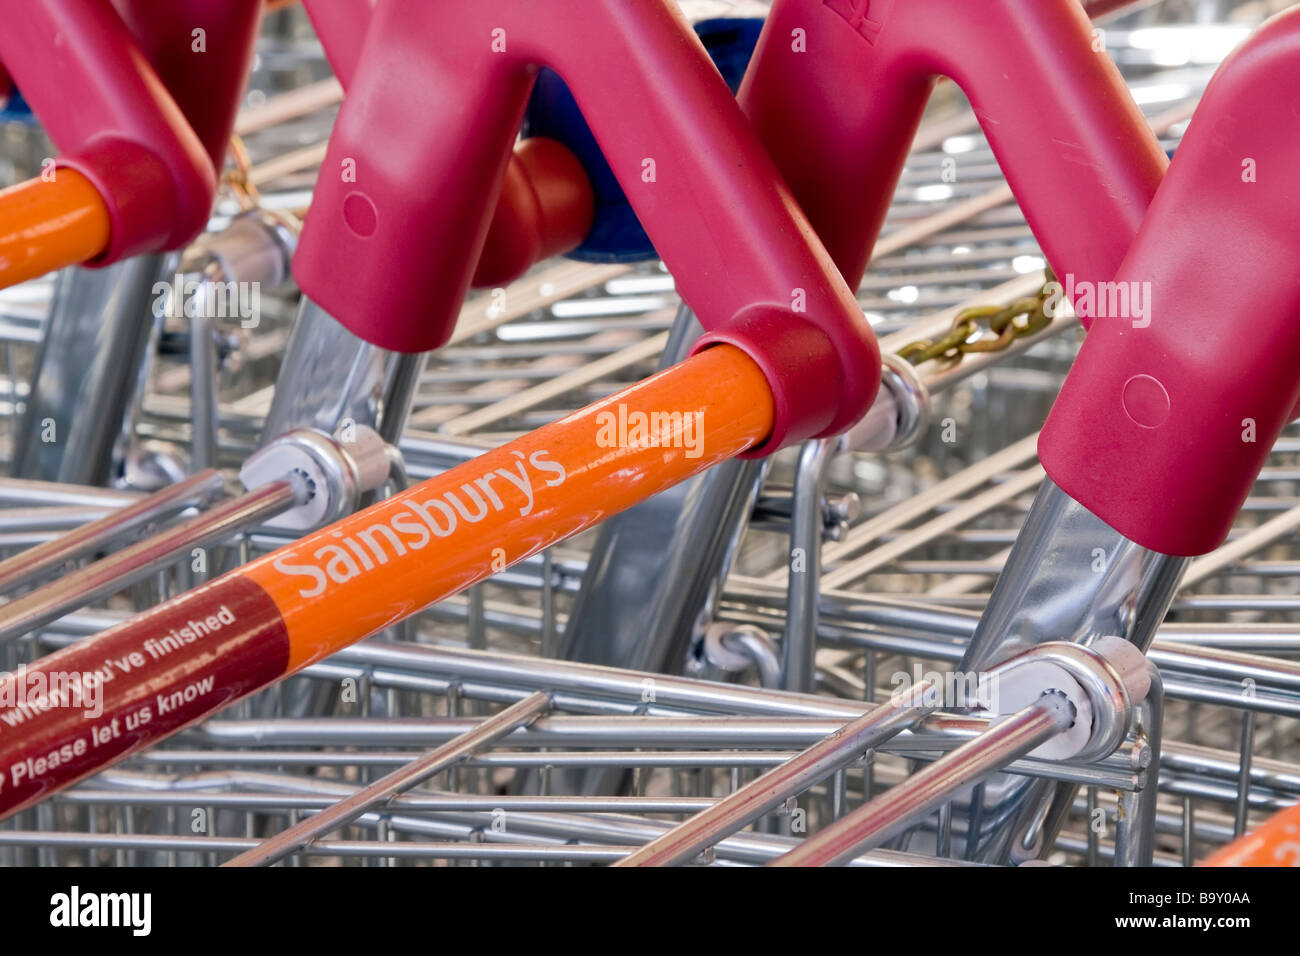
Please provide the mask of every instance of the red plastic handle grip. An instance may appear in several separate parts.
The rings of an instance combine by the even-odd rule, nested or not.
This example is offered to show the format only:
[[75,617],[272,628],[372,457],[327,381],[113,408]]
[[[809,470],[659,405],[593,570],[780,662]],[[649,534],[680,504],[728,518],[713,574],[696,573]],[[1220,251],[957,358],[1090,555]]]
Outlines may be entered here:
[[1168,162],[1109,57],[1093,48],[1092,26],[1075,0],[776,0],[739,95],[742,105],[848,282],[860,282],[933,84],[940,74],[954,78],[970,99],[997,158],[1051,264],[1087,282],[1110,279],[1136,233]]
[[595,0],[578,9],[562,0],[451,2],[388,1],[378,5],[331,141],[293,268],[304,290],[361,337],[392,350],[421,351],[436,348],[448,338],[482,244],[537,64],[548,65],[564,75],[638,215],[708,332],[699,347],[726,341],[743,348],[767,374],[777,400],[777,425],[763,451],[795,439],[842,430],[866,412],[879,384],[879,353],[867,323],[699,42],[673,5],[657,0],[633,4]]
[[303,0],[303,5],[321,42],[331,68],[345,89],[349,86],[359,63],[363,43],[377,0]]
[[[1097,319],[1049,416],[1039,444],[1040,459],[1057,484],[1125,536],[1155,551],[1190,556],[1210,551],[1222,542],[1300,394],[1300,185],[1292,170],[1300,144],[1294,101],[1300,83],[1300,8],[1273,18],[1221,65],[1205,94],[1132,247],[1107,292],[1109,302],[1129,301],[1131,314]],[[1135,295],[1142,297],[1142,316],[1131,305]]]
[[[588,234],[596,212],[594,194],[586,173],[578,159],[560,143],[538,137],[519,144],[510,158],[498,201],[471,284],[476,287],[506,285],[524,274],[536,262],[575,249]],[[337,78],[346,89],[356,70],[376,0],[342,3],[337,0],[306,0],[305,6]]]
[[[86,175],[105,201],[111,220],[110,243],[94,264],[104,264],[138,253],[182,246],[206,225],[217,180],[214,159],[225,150],[261,6],[248,0],[222,4],[213,0],[177,0],[162,11],[156,6],[122,0],[121,7],[140,39],[107,0],[0,0],[7,27],[0,33],[0,57],[63,154],[57,163]],[[186,119],[186,109],[206,134],[202,140]],[[156,70],[142,45],[160,61]]]
[[[161,4],[154,0],[112,0],[139,46],[203,145],[215,171],[222,169],[251,63],[262,7],[262,0],[170,0]],[[196,50],[198,30],[202,31],[202,53]]]
[[576,156],[558,141],[541,137],[526,139],[514,148],[504,179],[502,189],[471,284],[476,287],[501,286],[517,279],[536,263],[576,248],[590,231],[595,215],[595,197],[585,170]]

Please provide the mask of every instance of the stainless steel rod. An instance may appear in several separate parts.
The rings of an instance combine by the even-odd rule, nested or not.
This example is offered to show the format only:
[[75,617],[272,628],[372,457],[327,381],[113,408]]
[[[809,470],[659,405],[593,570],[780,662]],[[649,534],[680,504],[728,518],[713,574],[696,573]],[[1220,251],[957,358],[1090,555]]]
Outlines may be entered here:
[[[511,813],[502,831],[493,826],[494,815],[486,812],[452,811],[440,817],[385,812],[384,820],[393,832],[432,834],[462,840],[472,839],[477,835],[487,842],[546,842],[567,843],[578,841],[620,845],[619,857],[625,855],[629,847],[642,844],[673,826],[670,822],[632,814],[556,814],[521,811]],[[296,793],[331,794],[337,799],[345,798],[352,790],[347,785],[316,778],[280,777],[270,774],[237,771],[203,774],[203,786],[252,786]],[[718,860],[742,863],[762,863],[787,851],[793,844],[792,838],[748,832],[729,836],[714,847]],[[949,867],[973,865],[959,861],[941,860],[904,853],[877,850],[853,860],[854,865],[877,866],[924,865]],[[379,814],[372,812],[357,818],[355,826],[374,828],[379,821]],[[333,842],[315,843],[303,853],[314,855]],[[108,772],[116,781],[129,775],[124,771]],[[176,785],[175,779],[150,781],[165,786]],[[12,831],[0,830],[0,847]],[[193,788],[193,797],[200,802],[204,794]],[[47,832],[43,835],[55,840],[62,835]],[[70,833],[69,840],[87,835]],[[105,837],[117,835],[94,834]]]
[[141,493],[58,482],[23,479],[5,477],[0,479],[0,507],[45,506],[59,505],[98,508],[117,508],[125,506],[143,497]]
[[551,706],[550,694],[537,692],[482,722],[471,730],[415,761],[387,775],[327,809],[305,819],[228,862],[228,866],[266,866],[310,845],[314,839],[332,831],[461,761],[479,749],[529,723]]
[[1071,706],[1059,695],[1045,695],[1035,702],[907,779],[801,843],[798,847],[767,865],[785,867],[843,865],[865,851],[880,845],[940,806],[960,790],[997,771],[1061,732],[1072,721]]
[[713,843],[741,829],[782,803],[852,762],[907,727],[935,708],[923,703],[929,694],[937,702],[941,695],[931,694],[934,684],[924,680],[904,694],[897,695],[819,741],[784,764],[762,775],[747,785],[622,859],[615,866],[672,866],[688,862]]
[[[466,842],[403,841],[399,842],[357,841],[339,841],[316,844],[306,850],[310,855],[328,857],[376,857],[434,859],[453,859],[574,862],[606,862],[618,859],[630,848],[617,846],[583,846],[563,844],[489,844]],[[57,832],[3,831],[0,835],[0,846],[18,846],[112,849],[171,850],[183,852],[229,852],[257,846],[257,841],[251,838],[99,833],[62,834]]]
[[[544,718],[507,738],[510,747],[527,748],[558,747],[634,748],[695,747],[726,748],[774,748],[787,753],[797,747],[805,747],[836,731],[844,722],[807,721],[798,718],[774,719],[629,717],[625,715],[595,718],[558,716]],[[435,746],[471,729],[474,721],[463,718],[385,719],[313,718],[241,721],[233,720],[208,721],[196,730],[204,737],[224,747],[343,746]],[[1140,770],[1149,760],[1149,753],[1125,746],[1103,760],[1088,764],[1029,758],[1015,762],[1012,769],[1022,775],[1067,780],[1110,789],[1134,789],[1140,785]],[[879,745],[881,751],[924,761],[955,750],[988,729],[988,718],[935,713],[926,716],[914,730],[904,731]],[[590,706],[585,700],[555,693],[556,707]],[[468,696],[513,701],[523,695],[481,696],[473,685],[464,685]],[[844,701],[858,715],[862,705]],[[627,755],[627,765],[636,765],[633,755]],[[523,758],[509,754],[511,764]],[[610,763],[593,757],[592,764]]]
[[100,519],[68,532],[55,539],[27,550],[0,563],[0,595],[5,595],[53,574],[67,563],[97,552],[121,537],[150,523],[170,517],[190,507],[203,506],[221,493],[223,485],[221,475],[211,468],[148,496],[134,501]]
[[[818,585],[821,574],[821,547],[825,524],[822,505],[825,495],[830,466],[836,456],[837,442],[831,438],[806,441],[801,450],[795,478],[790,525],[791,562],[788,580],[787,617],[781,647],[782,689],[812,693],[816,684],[816,639],[818,612]],[[802,567],[796,564],[793,557],[798,553],[802,560]]]
[[253,526],[305,500],[306,485],[297,478],[271,483],[240,496],[218,504],[194,518],[165,530],[0,607],[0,643],[14,640],[62,616],[138,581],[166,566],[185,550],[216,543],[243,529]]
[[[393,795],[385,806],[411,813],[438,813],[461,811],[490,813],[494,810],[544,812],[689,814],[710,810],[718,801],[707,797],[570,796],[518,796],[453,794],[449,795],[420,792]],[[150,792],[74,789],[60,796],[60,804],[105,806],[121,805],[134,808],[203,805],[209,808],[269,811],[305,810],[326,811],[340,805],[336,797],[285,793],[205,792],[198,794],[191,790]]]
[[[189,353],[191,374],[191,429],[190,456],[191,468],[209,468],[217,466],[219,422],[217,378],[218,356],[213,327],[204,310],[200,309],[190,319],[189,327],[190,333]],[[211,287],[205,283],[200,288],[206,293]]]

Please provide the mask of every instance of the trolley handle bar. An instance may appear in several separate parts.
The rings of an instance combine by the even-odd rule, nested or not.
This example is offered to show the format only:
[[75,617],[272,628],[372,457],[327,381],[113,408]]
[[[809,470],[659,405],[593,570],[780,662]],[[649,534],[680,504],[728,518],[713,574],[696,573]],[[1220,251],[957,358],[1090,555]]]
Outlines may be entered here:
[[41,659],[23,672],[0,677],[0,816],[13,813],[215,712],[231,702],[301,669],[709,467],[751,448],[769,435],[775,418],[773,398],[761,369],[740,350],[720,344],[631,387],[296,541],[103,633]]

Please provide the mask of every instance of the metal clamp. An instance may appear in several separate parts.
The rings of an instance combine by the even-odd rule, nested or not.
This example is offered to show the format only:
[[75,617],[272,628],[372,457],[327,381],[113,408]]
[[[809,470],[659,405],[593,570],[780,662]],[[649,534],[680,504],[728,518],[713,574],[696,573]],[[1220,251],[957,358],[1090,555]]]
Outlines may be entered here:
[[333,437],[313,429],[298,429],[285,434],[247,459],[239,473],[240,480],[249,491],[294,473],[302,475],[310,493],[304,502],[268,521],[266,526],[297,531],[307,531],[339,519],[355,510],[363,493],[380,488],[388,478],[391,466],[386,445],[378,433],[366,426],[355,424],[339,430],[346,438]]
[[1144,655],[1134,644],[1117,637],[1103,637],[1088,645],[1059,642],[1044,642],[982,674],[981,687],[996,689],[996,713],[1007,716],[1023,709],[1043,694],[1055,691],[1064,695],[1076,711],[1072,725],[1033,752],[1034,756],[1050,759],[1096,760],[1108,755],[1120,745],[1129,725],[1132,709],[1145,698],[1151,684]]

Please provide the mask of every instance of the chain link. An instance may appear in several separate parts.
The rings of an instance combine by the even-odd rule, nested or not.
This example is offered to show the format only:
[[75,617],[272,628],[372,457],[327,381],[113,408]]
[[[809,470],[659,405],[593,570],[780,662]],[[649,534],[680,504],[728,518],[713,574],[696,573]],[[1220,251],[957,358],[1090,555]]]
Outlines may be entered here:
[[250,175],[252,167],[250,158],[242,139],[236,134],[232,134],[228,152],[233,168],[223,172],[222,180],[230,189],[242,210],[246,211],[259,207],[261,200],[260,194],[256,186],[251,181]]
[[1046,304],[1052,293],[1056,280],[1051,268],[1046,268],[1045,280],[1036,295],[1018,299],[1006,306],[976,306],[961,310],[954,318],[950,331],[938,340],[922,339],[909,343],[896,353],[914,365],[942,358],[956,364],[966,354],[977,352],[995,352],[1005,350],[1017,340],[1035,335],[1050,325],[1053,319],[1046,314]]

